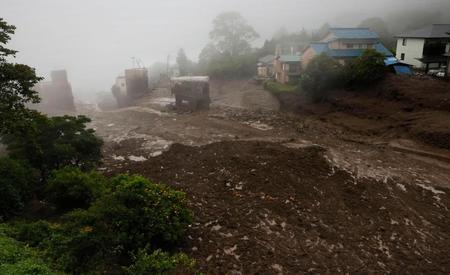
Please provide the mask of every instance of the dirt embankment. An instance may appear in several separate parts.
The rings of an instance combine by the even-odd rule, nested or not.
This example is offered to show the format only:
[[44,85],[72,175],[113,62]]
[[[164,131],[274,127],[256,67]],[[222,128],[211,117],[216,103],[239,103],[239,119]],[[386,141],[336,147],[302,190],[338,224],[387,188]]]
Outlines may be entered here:
[[433,274],[450,272],[450,234],[450,191],[423,185],[401,182],[397,180],[378,181],[356,177],[331,165],[319,147],[311,147],[296,149],[281,144],[255,141],[227,141],[196,147],[174,144],[166,153],[142,162],[129,162],[114,172],[140,173],[157,182],[162,182],[187,192],[195,215],[195,221],[190,231],[184,250],[198,260],[202,271],[213,274],[298,274],[311,272],[316,273],[422,273]]
[[[441,148],[450,149],[450,82],[435,79],[427,77],[409,77],[389,75],[385,80],[364,90],[344,91],[332,91],[330,97],[324,102],[316,104],[307,103],[300,95],[289,95],[279,96],[282,106],[307,115],[317,115],[326,121],[352,131],[366,135],[370,135],[387,138],[411,138]],[[297,104],[291,103],[295,101]]]

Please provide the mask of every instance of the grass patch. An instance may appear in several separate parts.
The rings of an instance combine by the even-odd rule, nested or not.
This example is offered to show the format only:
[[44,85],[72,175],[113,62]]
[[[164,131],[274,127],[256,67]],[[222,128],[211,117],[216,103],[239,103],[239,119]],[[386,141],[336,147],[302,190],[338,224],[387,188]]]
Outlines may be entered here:
[[45,264],[44,260],[39,257],[38,251],[8,236],[7,232],[10,229],[4,224],[0,224],[0,274],[11,275],[31,274],[36,275],[45,275],[60,274],[62,273],[53,271],[50,267]]
[[294,85],[284,84],[279,83],[272,80],[267,80],[264,84],[264,89],[274,93],[291,93],[297,91],[297,89],[298,87]]

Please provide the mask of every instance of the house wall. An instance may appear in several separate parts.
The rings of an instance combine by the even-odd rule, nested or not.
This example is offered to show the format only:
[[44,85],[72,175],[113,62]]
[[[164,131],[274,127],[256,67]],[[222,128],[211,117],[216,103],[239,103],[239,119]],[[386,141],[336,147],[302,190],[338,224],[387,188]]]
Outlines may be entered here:
[[[403,38],[398,38],[397,43],[396,57],[402,62],[413,66],[416,68],[424,68],[423,63],[416,59],[423,57],[423,52],[425,43],[425,39],[407,38],[406,42],[406,46],[403,46]],[[402,54],[405,54],[405,59],[401,60]]]
[[268,77],[268,68],[265,66],[259,66],[257,69],[258,78],[259,77],[264,77],[262,78]]
[[370,40],[352,39],[348,39],[346,40],[336,40],[332,42],[329,43],[329,48],[332,49],[349,49],[346,44],[353,44],[353,49],[368,49],[373,48],[374,43],[375,44],[374,40]]
[[315,50],[311,47],[310,47],[303,53],[302,58],[302,60],[301,65],[302,69],[306,69],[311,60],[316,56],[316,54]]

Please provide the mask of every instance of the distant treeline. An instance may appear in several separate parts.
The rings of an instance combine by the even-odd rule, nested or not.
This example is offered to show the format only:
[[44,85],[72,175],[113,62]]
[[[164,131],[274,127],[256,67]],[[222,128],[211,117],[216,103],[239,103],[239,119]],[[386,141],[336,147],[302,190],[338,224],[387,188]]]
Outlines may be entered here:
[[[170,71],[175,71],[181,75],[205,74],[215,77],[230,78],[254,76],[256,69],[257,60],[265,55],[274,54],[277,47],[282,53],[289,54],[293,51],[300,52],[311,42],[320,40],[327,32],[331,25],[327,23],[311,31],[300,27],[298,31],[290,32],[283,27],[276,31],[272,38],[266,39],[261,47],[252,47],[252,43],[260,36],[253,27],[237,12],[227,12],[219,15],[213,20],[213,27],[210,33],[210,42],[204,47],[199,56],[198,62],[194,62],[187,57],[183,49],[179,50],[176,60],[177,64]],[[426,8],[405,8],[404,10],[392,12],[387,8],[386,13],[377,17],[372,17],[362,20],[358,25],[348,27],[367,27],[378,33],[383,44],[394,52],[396,44],[395,35],[405,31],[436,23],[450,23],[450,2],[444,1],[438,4],[428,3]],[[150,70],[152,75],[156,78],[161,74],[167,73],[167,66],[161,63],[155,63]]]

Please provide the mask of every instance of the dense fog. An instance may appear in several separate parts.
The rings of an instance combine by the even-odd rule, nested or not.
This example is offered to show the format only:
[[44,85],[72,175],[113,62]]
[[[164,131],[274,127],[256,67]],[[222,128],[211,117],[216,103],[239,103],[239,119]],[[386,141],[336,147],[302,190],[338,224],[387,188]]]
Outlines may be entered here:
[[198,0],[194,1],[176,0],[163,1],[145,0],[98,0],[94,1],[52,0],[29,1],[25,0],[0,0],[1,18],[18,27],[11,43],[11,48],[19,50],[16,61],[34,66],[40,76],[48,77],[51,70],[67,69],[76,98],[93,98],[97,92],[109,90],[116,76],[123,72],[123,69],[133,66],[133,58],[140,60],[142,65],[149,66],[157,62],[166,62],[168,57],[170,62],[174,63],[178,49],[183,48],[190,59],[196,61],[200,52],[208,42],[213,19],[220,13],[226,11],[238,11],[258,33],[260,37],[254,41],[253,47],[261,47],[265,39],[270,39],[280,27],[290,32],[297,32],[304,28],[309,31],[319,29],[325,22],[333,26],[348,27],[358,26],[362,20],[372,17],[379,17],[386,21],[390,33],[394,34],[409,28],[432,23],[450,22],[450,3],[445,0],[400,0],[396,1],[384,0],[375,1],[357,0],[283,0]]

